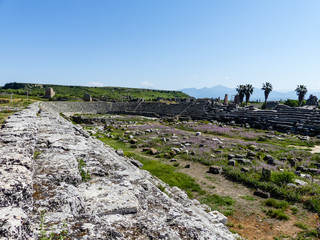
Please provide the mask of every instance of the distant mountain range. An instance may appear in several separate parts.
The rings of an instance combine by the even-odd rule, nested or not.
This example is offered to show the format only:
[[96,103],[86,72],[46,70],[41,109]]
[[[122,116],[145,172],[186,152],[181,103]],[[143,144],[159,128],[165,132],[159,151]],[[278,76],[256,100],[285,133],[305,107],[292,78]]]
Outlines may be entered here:
[[[187,88],[179,90],[193,97],[198,98],[216,98],[220,97],[222,99],[224,98],[225,94],[229,94],[229,99],[230,101],[232,95],[236,95],[237,93],[236,89],[234,88],[229,88],[224,86],[219,85],[209,88],[205,87],[200,89],[192,88]],[[286,92],[272,91],[269,95],[268,100],[271,101],[276,101],[290,99],[298,99],[298,98],[295,91]],[[250,100],[257,101],[262,100],[260,101],[264,101],[264,91],[259,88],[254,88],[253,94],[251,95]],[[320,92],[312,91],[308,92],[305,97],[306,99],[308,98],[311,93],[319,98],[320,98]]]

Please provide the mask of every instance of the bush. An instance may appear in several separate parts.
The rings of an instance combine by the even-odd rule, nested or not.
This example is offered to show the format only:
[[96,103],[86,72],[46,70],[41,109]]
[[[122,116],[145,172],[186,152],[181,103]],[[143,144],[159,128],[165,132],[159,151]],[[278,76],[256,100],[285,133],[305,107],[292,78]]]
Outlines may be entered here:
[[283,171],[285,172],[272,172],[271,175],[271,181],[278,185],[282,185],[286,184],[291,183],[294,181],[295,177],[296,177],[294,173],[287,171]]
[[[297,107],[299,106],[299,102],[298,100],[288,99],[283,103],[286,105],[292,107]],[[306,100],[303,100],[301,106],[307,105],[306,104]]]
[[271,198],[269,199],[268,199],[263,203],[267,206],[272,207],[279,209],[287,209],[289,205],[289,203],[288,202],[283,200],[281,201]]
[[266,214],[271,217],[274,218],[276,218],[282,220],[289,220],[290,218],[287,214],[286,215],[282,209],[270,209],[266,211]]
[[308,210],[309,209],[311,211],[315,212],[319,214],[320,214],[320,198],[318,197],[312,197],[308,199],[305,204]]
[[227,178],[233,181],[242,183],[249,187],[262,190],[268,192],[274,197],[282,199],[285,199],[289,201],[300,201],[301,197],[297,191],[292,191],[288,190],[285,186],[279,186],[272,182],[258,181],[260,180],[256,179],[251,175],[244,173],[239,170],[233,169],[229,167],[224,167],[223,169],[225,174]]

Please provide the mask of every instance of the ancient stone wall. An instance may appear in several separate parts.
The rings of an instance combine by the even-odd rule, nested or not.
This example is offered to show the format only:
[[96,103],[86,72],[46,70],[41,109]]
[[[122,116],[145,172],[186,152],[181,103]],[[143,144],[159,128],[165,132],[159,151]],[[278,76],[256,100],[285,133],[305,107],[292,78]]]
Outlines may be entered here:
[[[86,105],[75,103],[63,104],[59,105],[43,103],[38,109],[38,103],[10,117],[0,133],[0,239],[38,239],[41,228],[40,224],[42,219],[42,232],[46,234],[53,232],[58,235],[65,234],[71,239],[236,239],[237,235],[231,234],[225,225],[226,217],[215,211],[207,213],[208,207],[195,200],[190,200],[183,191],[175,187],[171,188],[148,172],[140,169],[137,161],[119,155],[111,148],[91,137],[81,127],[74,125],[60,116],[54,109],[90,112],[98,112],[109,107],[109,104],[90,104]],[[165,189],[165,193],[158,189],[161,184]]]
[[279,105],[273,110],[259,110],[252,107],[239,108],[229,105],[213,104],[207,101],[195,101],[190,103],[185,102],[177,104],[170,104],[155,102],[145,102],[109,103],[101,102],[91,103],[55,102],[45,103],[49,106],[59,112],[71,113],[75,112],[84,113],[99,113],[122,114],[136,114],[148,116],[167,117],[175,117],[195,119],[217,120],[228,123],[234,122],[240,124],[248,124],[252,127],[262,129],[271,129],[285,132],[289,132],[311,135],[320,135],[320,111],[317,109],[292,108],[284,105]]

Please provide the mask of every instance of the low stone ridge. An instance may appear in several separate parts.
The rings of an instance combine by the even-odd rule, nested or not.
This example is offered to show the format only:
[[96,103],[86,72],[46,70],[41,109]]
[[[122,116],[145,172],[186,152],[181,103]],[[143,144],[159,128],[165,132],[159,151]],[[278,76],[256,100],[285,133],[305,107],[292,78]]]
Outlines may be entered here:
[[52,230],[58,235],[67,230],[68,239],[238,239],[237,235],[232,234],[225,225],[227,218],[217,211],[207,212],[208,207],[201,205],[198,201],[189,199],[185,192],[176,187],[171,188],[148,172],[140,169],[140,165],[136,162],[123,156],[101,142],[91,137],[80,127],[74,125],[60,116],[45,104],[40,104],[41,112],[37,104],[33,104],[29,108],[11,116],[0,133],[0,239],[38,239],[41,231],[48,235]]

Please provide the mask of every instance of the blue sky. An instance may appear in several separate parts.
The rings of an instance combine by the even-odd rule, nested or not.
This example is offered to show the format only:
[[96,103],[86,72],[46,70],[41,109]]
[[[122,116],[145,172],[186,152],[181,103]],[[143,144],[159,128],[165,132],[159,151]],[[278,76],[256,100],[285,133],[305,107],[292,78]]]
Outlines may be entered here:
[[64,0],[47,1],[39,0],[0,0],[0,85],[10,82],[24,82],[75,85],[141,87],[160,89],[179,89],[193,87],[199,88],[220,85],[234,88],[239,84],[249,83],[256,87],[261,88],[263,82],[271,82],[276,90],[294,90],[298,84],[304,84],[311,90],[320,90],[320,0],[157,0],[106,0],[102,1]]

